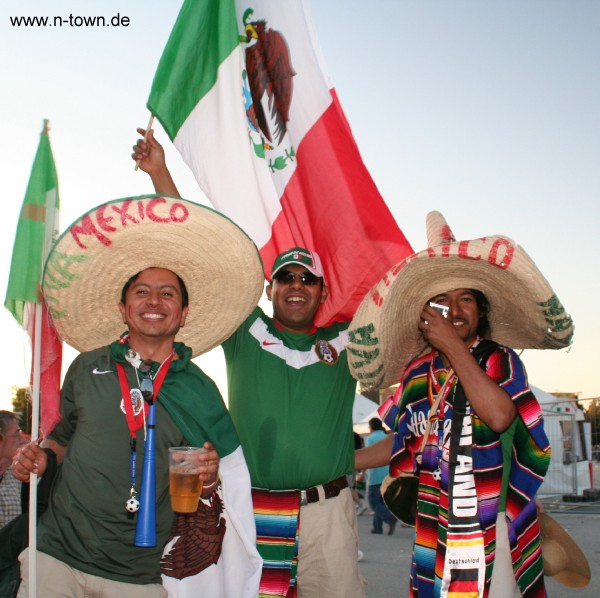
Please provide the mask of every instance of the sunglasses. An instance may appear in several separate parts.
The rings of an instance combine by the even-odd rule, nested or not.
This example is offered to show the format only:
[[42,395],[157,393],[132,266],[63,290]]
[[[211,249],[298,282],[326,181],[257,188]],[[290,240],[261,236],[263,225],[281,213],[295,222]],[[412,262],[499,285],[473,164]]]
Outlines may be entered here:
[[286,270],[278,272],[272,278],[283,284],[288,285],[292,284],[297,279],[304,285],[311,286],[315,285],[322,279],[309,272],[296,273]]
[[152,367],[152,361],[148,359],[141,362],[138,368],[139,373],[143,376],[140,382],[140,391],[145,401],[152,404],[153,400],[154,390],[152,378],[151,379],[150,374]]

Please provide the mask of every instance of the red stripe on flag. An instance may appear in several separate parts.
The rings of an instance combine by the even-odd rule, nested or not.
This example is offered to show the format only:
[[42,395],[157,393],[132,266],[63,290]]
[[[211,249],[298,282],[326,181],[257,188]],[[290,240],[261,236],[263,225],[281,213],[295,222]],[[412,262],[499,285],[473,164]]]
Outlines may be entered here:
[[[40,367],[40,427],[44,438],[50,433],[61,418],[60,411],[60,396],[62,353],[62,343],[48,313],[46,304],[42,303],[42,312]],[[31,319],[28,328],[33,347],[35,347],[35,315]],[[32,377],[31,384],[33,385],[34,368],[32,366]],[[35,314],[35,308],[32,304],[32,313]]]
[[273,224],[271,240],[260,249],[268,278],[275,258],[279,253],[296,245],[317,251],[321,257],[330,291],[329,297],[317,315],[316,325],[323,326],[335,321],[349,321],[363,297],[387,270],[413,252],[412,248],[394,219],[366,168],[334,92],[333,103],[305,136],[297,149],[297,168],[281,197],[282,211]]

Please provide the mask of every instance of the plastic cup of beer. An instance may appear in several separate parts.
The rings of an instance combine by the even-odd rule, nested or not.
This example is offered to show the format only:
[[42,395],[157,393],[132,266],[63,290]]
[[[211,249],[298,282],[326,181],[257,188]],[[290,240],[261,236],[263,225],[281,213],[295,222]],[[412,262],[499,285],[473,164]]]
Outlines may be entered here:
[[202,491],[203,483],[198,477],[200,464],[199,455],[208,450],[200,447],[169,447],[169,467],[170,491],[172,510],[177,513],[193,513],[197,510],[200,496]]

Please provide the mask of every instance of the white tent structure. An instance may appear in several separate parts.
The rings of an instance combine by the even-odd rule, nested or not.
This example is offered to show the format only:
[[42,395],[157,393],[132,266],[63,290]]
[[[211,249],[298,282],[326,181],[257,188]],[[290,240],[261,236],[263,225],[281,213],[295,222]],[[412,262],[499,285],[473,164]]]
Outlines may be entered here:
[[369,420],[374,417],[379,417],[377,411],[378,405],[373,401],[362,395],[357,393],[355,396],[353,408],[353,428],[355,432],[362,435],[367,434],[370,432],[368,425]]
[[584,489],[592,487],[591,464],[592,453],[591,438],[591,423],[585,422],[584,414],[575,401],[564,397],[560,398],[550,394],[534,386],[530,386],[542,408],[544,419],[544,427],[552,448],[552,457],[549,469],[539,492],[542,495],[581,495]]

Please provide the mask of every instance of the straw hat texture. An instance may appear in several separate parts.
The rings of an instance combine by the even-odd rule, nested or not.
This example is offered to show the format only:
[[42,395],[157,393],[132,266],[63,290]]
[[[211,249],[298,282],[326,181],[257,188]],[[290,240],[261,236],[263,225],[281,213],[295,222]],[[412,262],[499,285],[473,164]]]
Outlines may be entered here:
[[542,512],[539,517],[542,545],[542,551],[544,575],[553,577],[557,581],[566,586],[576,588],[585,587],[590,581],[591,573],[588,561],[582,551],[574,540],[558,522],[546,513]]
[[505,236],[491,236],[458,242],[440,212],[430,212],[427,217],[428,248],[410,256],[390,269],[365,297],[358,309],[349,328],[350,342],[347,348],[351,373],[364,387],[372,389],[387,387],[399,381],[406,366],[427,348],[418,327],[419,317],[426,302],[440,293],[460,288],[476,289],[484,293],[490,304],[488,316],[491,329],[491,339],[514,349],[558,349],[566,347],[571,343],[574,329],[572,320],[547,281],[523,248]]
[[155,267],[167,269],[182,277],[189,295],[189,314],[176,339],[188,345],[194,357],[213,348],[231,335],[256,305],[263,291],[264,275],[259,252],[252,240],[232,221],[212,209],[183,199],[150,195],[110,201],[91,210],[71,224],[55,243],[46,261],[43,278],[42,290],[54,323],[62,340],[80,351],[87,351],[114,342],[125,330],[118,308],[123,286],[130,277],[146,268]]

